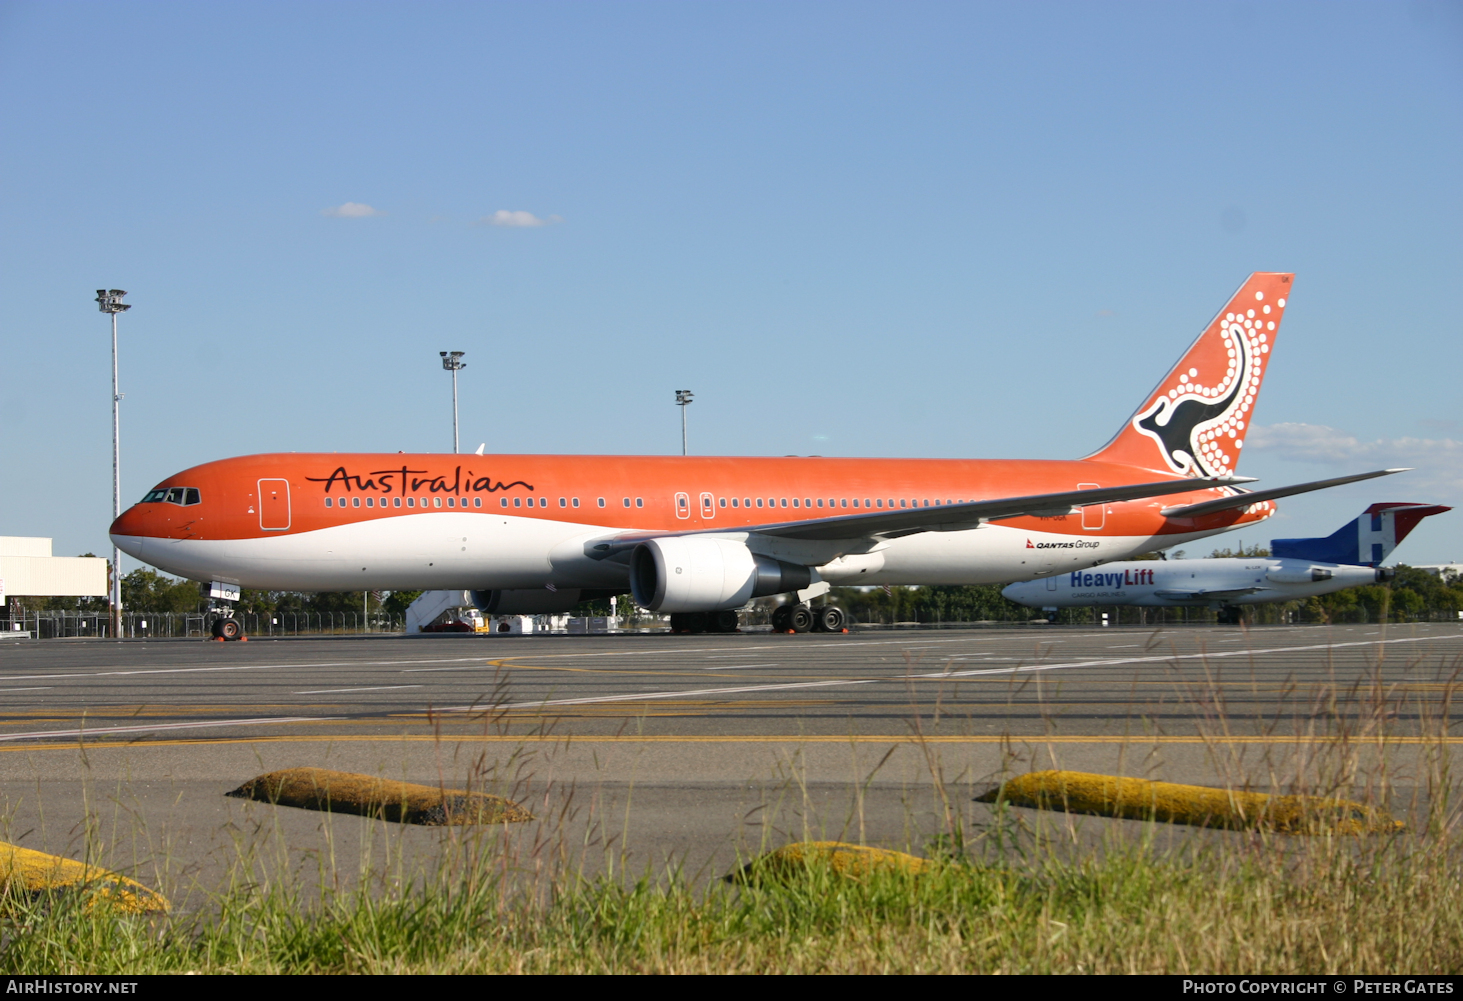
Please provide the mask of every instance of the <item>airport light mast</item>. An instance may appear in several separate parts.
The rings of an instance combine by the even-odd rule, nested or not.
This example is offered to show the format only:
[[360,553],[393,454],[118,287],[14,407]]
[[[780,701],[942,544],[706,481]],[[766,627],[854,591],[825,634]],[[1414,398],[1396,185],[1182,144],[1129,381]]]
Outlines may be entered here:
[[[112,421],[113,481],[113,521],[120,516],[119,416],[119,404],[122,396],[118,391],[118,352],[117,315],[131,308],[130,304],[124,304],[121,300],[127,293],[122,290],[110,290],[98,289],[96,300],[100,311],[111,316],[112,350]],[[110,610],[110,631],[113,638],[120,638],[121,624],[120,549],[114,544],[109,598]]]
[[687,455],[687,439],[686,406],[693,402],[693,393],[689,390],[675,390],[676,404],[681,410],[683,457]]
[[441,351],[442,367],[452,373],[453,436],[453,454],[460,453],[459,440],[458,407],[457,372],[466,367],[466,363],[460,360],[465,352],[461,351]]

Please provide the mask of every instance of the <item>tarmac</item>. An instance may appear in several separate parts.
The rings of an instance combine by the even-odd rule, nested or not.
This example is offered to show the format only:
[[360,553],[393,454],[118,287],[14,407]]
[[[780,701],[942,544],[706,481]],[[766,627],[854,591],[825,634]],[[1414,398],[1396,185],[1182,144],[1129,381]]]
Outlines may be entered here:
[[[802,634],[252,638],[251,642],[65,640],[0,642],[0,841],[105,864],[171,892],[208,892],[236,880],[293,873],[317,884],[385,865],[428,872],[446,856],[507,838],[517,866],[644,872],[678,866],[689,878],[721,874],[749,855],[795,839],[849,840],[919,851],[941,834],[972,838],[991,831],[991,809],[972,798],[1013,774],[1053,767],[1264,791],[1343,793],[1384,804],[1401,818],[1421,816],[1430,785],[1458,753],[1456,689],[1463,664],[1463,629],[1448,623],[1360,626],[1140,628],[1021,627]],[[508,796],[537,817],[510,830],[419,827],[232,799],[224,794],[263,772],[312,766]],[[1091,840],[1141,823],[1025,814]],[[1163,824],[1162,838],[1179,845],[1195,832]]]

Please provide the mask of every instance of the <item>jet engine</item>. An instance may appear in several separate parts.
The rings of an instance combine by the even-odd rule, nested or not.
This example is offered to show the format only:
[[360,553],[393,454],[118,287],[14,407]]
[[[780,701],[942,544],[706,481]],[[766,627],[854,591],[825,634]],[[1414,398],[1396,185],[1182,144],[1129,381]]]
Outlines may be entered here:
[[553,614],[567,612],[583,601],[613,596],[620,592],[612,590],[562,588],[555,591],[543,589],[476,590],[469,592],[476,608],[489,615],[516,615]]
[[652,539],[635,547],[630,562],[631,588],[636,602],[649,610],[672,613],[736,609],[752,598],[805,589],[813,582],[810,568],[753,553],[741,542],[702,536]]
[[1329,580],[1333,577],[1333,572],[1329,569],[1321,567],[1305,567],[1284,566],[1267,571],[1266,576],[1271,582],[1286,584],[1300,584],[1317,583]]

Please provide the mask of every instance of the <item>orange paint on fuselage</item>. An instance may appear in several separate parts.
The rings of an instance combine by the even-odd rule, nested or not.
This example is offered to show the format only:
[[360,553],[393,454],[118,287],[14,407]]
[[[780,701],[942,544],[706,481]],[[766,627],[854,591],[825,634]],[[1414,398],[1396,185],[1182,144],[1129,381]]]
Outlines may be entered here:
[[[668,532],[752,529],[756,526],[889,510],[1139,483],[1182,477],[1149,469],[1083,460],[976,460],[706,457],[286,453],[239,457],[197,465],[158,484],[199,488],[201,503],[185,507],[164,502],[134,504],[113,523],[111,534],[166,539],[235,540],[296,535],[340,525],[429,512],[501,514],[612,529]],[[1108,504],[1103,512],[1000,521],[1001,526],[1077,536],[1156,536],[1214,532],[1267,518],[1275,509],[1226,511],[1196,519],[1165,519],[1161,510],[1222,496],[1224,491],[1212,488],[1150,500]],[[284,480],[288,485],[288,509],[267,495],[279,492],[260,480]]]

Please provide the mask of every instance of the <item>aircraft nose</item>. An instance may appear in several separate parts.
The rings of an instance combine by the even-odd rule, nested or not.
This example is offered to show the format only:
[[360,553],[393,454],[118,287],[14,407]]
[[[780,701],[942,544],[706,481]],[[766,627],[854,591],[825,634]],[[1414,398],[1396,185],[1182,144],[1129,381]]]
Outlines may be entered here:
[[140,509],[139,505],[128,509],[116,518],[111,525],[109,533],[114,539],[119,536],[141,536],[149,534],[148,529],[150,520]]
[[143,540],[158,533],[152,526],[153,519],[142,505],[137,505],[125,511],[114,520],[109,529],[109,534],[114,544],[124,552],[135,558],[142,559]]

